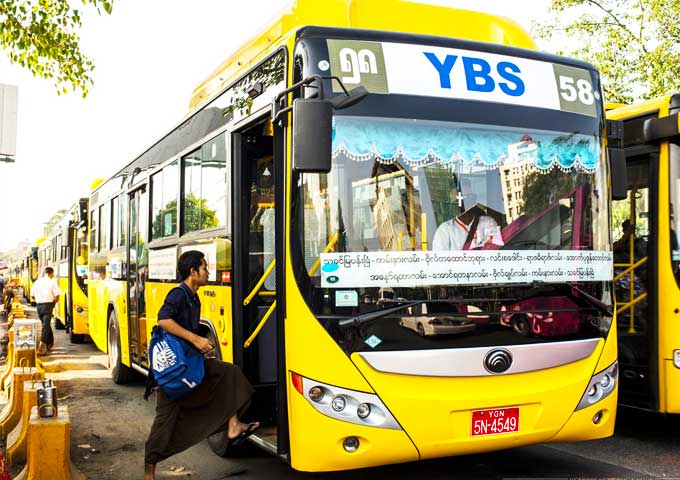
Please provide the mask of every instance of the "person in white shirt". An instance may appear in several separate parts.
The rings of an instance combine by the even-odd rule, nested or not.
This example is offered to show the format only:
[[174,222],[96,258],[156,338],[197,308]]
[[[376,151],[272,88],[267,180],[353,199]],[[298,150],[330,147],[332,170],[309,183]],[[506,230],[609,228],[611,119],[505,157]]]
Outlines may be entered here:
[[35,298],[38,315],[42,323],[42,328],[41,337],[37,352],[38,355],[45,355],[54,346],[54,336],[51,326],[51,322],[54,305],[57,303],[62,292],[54,278],[54,270],[50,267],[46,267],[44,271],[45,275],[36,281],[31,290],[30,295]]
[[490,243],[500,246],[504,245],[499,225],[492,217],[484,215],[479,217],[475,230],[471,237],[469,234],[471,228],[475,228],[474,221],[467,225],[457,217],[442,223],[436,230],[433,240],[433,250],[463,250],[469,237],[469,248],[473,249],[482,247],[488,243]]

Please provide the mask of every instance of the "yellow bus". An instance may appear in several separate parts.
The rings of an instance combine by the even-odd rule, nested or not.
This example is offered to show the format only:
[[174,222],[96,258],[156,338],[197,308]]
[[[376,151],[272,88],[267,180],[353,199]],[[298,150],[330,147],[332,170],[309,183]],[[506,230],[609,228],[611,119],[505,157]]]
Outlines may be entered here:
[[22,261],[21,268],[20,285],[22,289],[22,293],[25,300],[29,302],[31,305],[35,305],[35,300],[30,294],[33,284],[41,275],[38,262],[38,249],[45,239],[44,237],[40,237],[35,244],[25,256]]
[[[176,260],[183,251],[197,248],[206,254],[211,282],[199,291],[204,332],[218,345],[220,359],[239,365],[256,388],[251,414],[264,424],[251,441],[303,471],[341,470],[494,450],[537,443],[595,439],[613,434],[618,383],[612,286],[613,264],[609,222],[614,181],[626,171],[608,161],[599,75],[590,64],[537,52],[529,36],[511,21],[484,14],[400,1],[336,0],[323,3],[298,0],[263,32],[244,45],[194,91],[189,116],[92,192],[90,199],[89,331],[97,346],[108,353],[115,382],[124,382],[133,371],[146,372],[148,337],[166,293],[177,284]],[[225,432],[208,440],[216,453],[230,455]]]
[[680,94],[672,94],[637,104],[613,109],[607,112],[607,118],[624,122],[622,134],[628,174],[628,198],[614,204],[613,226],[615,242],[615,278],[619,335],[619,354],[621,374],[619,400],[621,405],[665,413],[680,413],[680,325],[677,320],[680,309],[680,255],[678,223],[680,216],[680,135],[678,129],[678,113],[680,109]]
[[70,207],[59,220],[39,249],[39,269],[41,276],[46,266],[53,267],[55,274],[55,279],[63,293],[54,309],[55,327],[59,329],[67,329],[71,343],[82,343],[87,339],[89,331],[88,320],[87,276],[88,272],[87,261],[88,257],[87,244],[88,240],[87,219],[89,211],[88,206],[89,198],[81,198],[78,202]]

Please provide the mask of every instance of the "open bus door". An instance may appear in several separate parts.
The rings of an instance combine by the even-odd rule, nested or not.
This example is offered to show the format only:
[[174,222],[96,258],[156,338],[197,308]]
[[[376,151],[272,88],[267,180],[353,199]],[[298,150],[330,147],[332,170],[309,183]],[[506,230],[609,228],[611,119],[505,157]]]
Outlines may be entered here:
[[[279,403],[285,395],[285,391],[281,391],[279,382],[282,338],[278,314],[277,301],[281,295],[277,291],[278,254],[277,242],[283,237],[278,230],[277,189],[276,173],[281,170],[275,165],[274,144],[271,128],[271,121],[267,120],[232,135],[233,169],[233,251],[232,298],[234,326],[233,339],[233,353],[234,363],[240,366],[255,390],[248,416],[245,420],[255,419],[261,423],[261,428],[249,438],[261,447],[275,454],[281,454],[280,435],[282,425],[287,424],[287,415],[280,413]],[[228,455],[226,432],[212,437],[208,440],[213,450],[220,455]]]
[[659,154],[658,146],[640,144],[635,141],[634,131],[640,130],[645,117],[625,121],[625,133],[624,142],[628,183],[628,195],[626,199],[613,202],[612,223],[614,246],[614,282],[615,286],[620,375],[619,404],[649,410],[658,410],[659,403],[658,390],[659,381],[657,359],[658,312],[656,307],[658,303],[656,266],[658,261],[655,240],[657,236],[657,209]]
[[148,348],[146,334],[146,318],[145,285],[148,274],[148,196],[145,186],[135,190],[129,194],[129,210],[130,214],[127,257],[128,261],[127,276],[127,295],[130,356],[131,362],[148,368]]

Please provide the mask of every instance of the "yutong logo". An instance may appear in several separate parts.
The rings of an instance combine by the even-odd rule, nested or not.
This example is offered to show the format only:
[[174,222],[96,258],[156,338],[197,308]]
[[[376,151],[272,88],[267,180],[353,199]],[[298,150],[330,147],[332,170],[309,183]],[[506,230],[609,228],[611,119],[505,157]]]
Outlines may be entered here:
[[509,369],[513,361],[512,356],[509,351],[502,349],[494,349],[487,354],[484,359],[484,368],[491,373],[503,373]]

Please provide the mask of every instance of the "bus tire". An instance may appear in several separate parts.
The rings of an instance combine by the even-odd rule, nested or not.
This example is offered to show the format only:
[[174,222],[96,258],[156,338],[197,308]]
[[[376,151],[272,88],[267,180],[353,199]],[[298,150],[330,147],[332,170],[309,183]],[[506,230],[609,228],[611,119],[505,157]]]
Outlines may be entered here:
[[110,368],[112,380],[117,384],[124,384],[129,382],[133,374],[133,370],[122,363],[120,339],[117,317],[114,311],[111,311],[108,318],[107,339],[109,367]]
[[515,333],[528,337],[531,336],[531,328],[528,319],[523,315],[514,315],[511,321],[511,325]]

